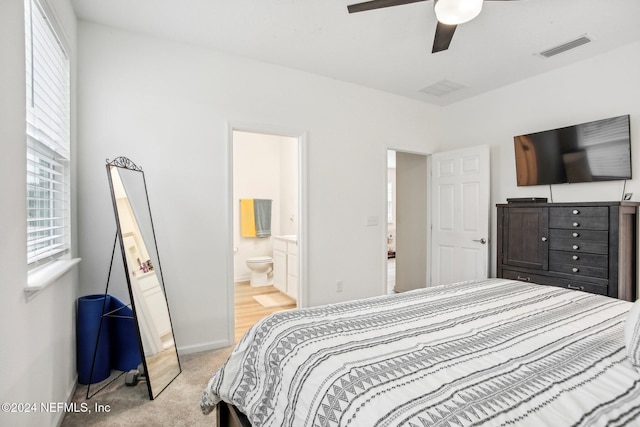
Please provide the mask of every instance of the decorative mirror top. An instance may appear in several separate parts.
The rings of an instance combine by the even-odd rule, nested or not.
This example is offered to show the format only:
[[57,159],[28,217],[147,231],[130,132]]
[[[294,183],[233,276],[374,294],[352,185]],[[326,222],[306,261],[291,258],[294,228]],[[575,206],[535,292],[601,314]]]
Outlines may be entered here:
[[108,159],[106,159],[106,164],[118,167],[142,172],[142,168],[138,166],[132,161],[128,158],[123,156],[120,156],[111,161]]

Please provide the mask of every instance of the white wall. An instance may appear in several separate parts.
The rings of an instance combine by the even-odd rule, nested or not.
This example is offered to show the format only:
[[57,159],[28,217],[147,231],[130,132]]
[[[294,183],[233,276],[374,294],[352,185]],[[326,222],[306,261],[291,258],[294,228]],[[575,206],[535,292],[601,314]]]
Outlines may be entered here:
[[[388,145],[409,151],[424,151],[435,145],[440,136],[439,108],[326,78],[185,45],[150,38],[82,21],[79,26],[80,141],[80,233],[83,262],[81,270],[82,293],[100,291],[106,274],[115,228],[104,168],[105,159],[125,155],[144,167],[177,344],[182,351],[192,351],[224,345],[229,341],[228,300],[232,282],[230,218],[228,130],[229,122],[299,130],[298,134],[306,133],[308,216],[308,304],[313,305],[380,294],[384,288],[386,165]],[[378,227],[366,227],[367,216],[379,216]],[[335,293],[335,280],[344,280],[344,292]]]
[[[8,0],[0,2],[0,137],[2,152],[0,159],[0,180],[2,184],[0,210],[0,299],[2,303],[0,359],[0,401],[17,403],[34,402],[66,402],[73,389],[76,377],[75,352],[75,301],[78,295],[78,279],[76,271],[69,272],[27,302],[24,292],[27,281],[26,248],[26,206],[25,79],[24,0]],[[63,417],[64,413],[40,412],[35,413],[0,413],[0,425],[23,426],[39,426],[54,425]],[[75,17],[67,0],[55,0],[50,2],[70,44],[72,75],[75,75]],[[75,131],[72,127],[72,153],[75,153]],[[76,123],[75,108],[72,112],[72,123]],[[72,233],[76,234],[75,220],[72,225]],[[72,77],[72,94],[76,92]],[[75,194],[75,178],[71,188]],[[72,207],[75,218],[75,202]]]
[[[439,149],[481,144],[491,145],[492,263],[492,271],[495,275],[495,242],[496,232],[495,203],[505,203],[507,197],[526,197],[531,196],[552,198],[548,186],[516,187],[516,181],[513,136],[626,114],[631,114],[632,164],[634,179],[626,182],[626,192],[634,192],[633,201],[640,201],[640,89],[637,72],[640,67],[640,43],[635,43],[598,57],[467,100],[450,106],[443,109],[443,136]],[[565,184],[552,186],[553,202],[590,201],[612,201],[621,199],[624,185],[622,181],[602,183]]]

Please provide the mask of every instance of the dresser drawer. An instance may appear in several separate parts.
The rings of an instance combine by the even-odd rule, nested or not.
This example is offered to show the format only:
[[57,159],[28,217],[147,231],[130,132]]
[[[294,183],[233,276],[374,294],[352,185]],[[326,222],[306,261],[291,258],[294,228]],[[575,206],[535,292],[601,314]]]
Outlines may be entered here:
[[573,207],[554,207],[550,208],[550,218],[570,217],[577,218],[588,216],[603,217],[607,217],[609,213],[609,208],[601,206],[594,207],[584,206],[577,206]]
[[585,253],[581,253],[562,251],[550,251],[549,254],[550,263],[566,264],[578,267],[583,267],[608,268],[608,258],[606,255]]
[[551,240],[556,240],[560,239],[573,240],[577,242],[588,241],[607,243],[609,239],[609,235],[608,231],[577,229],[549,229],[549,236]]
[[572,239],[557,239],[551,238],[549,241],[549,249],[552,251],[566,251],[576,253],[586,253],[608,255],[608,242],[588,241],[583,241]]
[[548,285],[560,287],[568,289],[573,289],[601,295],[608,295],[606,284],[600,285],[595,283],[591,283],[580,280],[577,277],[575,280],[556,277],[533,274],[504,269],[503,272],[503,278],[544,285]]
[[[554,262],[550,262],[549,271],[570,274],[577,276],[581,276],[601,278],[606,279],[608,276],[608,270],[606,269],[584,266],[580,267],[568,264],[563,264]],[[580,278],[575,279],[579,280]]]
[[556,228],[578,230],[584,229],[589,230],[608,230],[609,226],[608,216],[555,216],[551,215],[549,219],[549,228]]

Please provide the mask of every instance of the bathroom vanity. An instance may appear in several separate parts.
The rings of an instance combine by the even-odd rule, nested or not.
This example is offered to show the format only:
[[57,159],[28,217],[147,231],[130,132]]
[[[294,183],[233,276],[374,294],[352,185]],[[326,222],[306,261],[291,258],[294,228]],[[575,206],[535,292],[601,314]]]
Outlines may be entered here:
[[297,300],[298,276],[298,259],[297,236],[293,235],[285,235],[281,236],[272,236],[274,249],[273,254],[273,276],[274,286],[280,291]]

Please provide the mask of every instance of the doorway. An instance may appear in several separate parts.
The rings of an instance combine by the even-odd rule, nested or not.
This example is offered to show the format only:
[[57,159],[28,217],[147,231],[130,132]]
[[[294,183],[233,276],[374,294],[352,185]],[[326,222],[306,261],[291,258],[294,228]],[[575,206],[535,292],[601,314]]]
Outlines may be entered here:
[[397,292],[465,280],[478,280],[488,277],[489,266],[490,204],[490,151],[488,146],[481,145],[428,155],[389,149],[387,165],[387,208],[390,213],[385,237],[389,255],[393,249],[393,261],[388,254],[386,289],[388,293]]
[[427,272],[428,248],[428,159],[427,155],[419,153],[413,153],[389,149],[387,155],[387,230],[386,234],[387,244],[387,272],[386,289],[387,293],[403,292],[408,290],[426,287],[428,278]]
[[230,259],[232,283],[230,321],[232,342],[237,342],[248,329],[260,319],[271,313],[303,306],[304,296],[304,239],[303,186],[302,169],[303,136],[281,132],[268,132],[259,129],[233,127],[230,131],[230,145],[231,159],[230,166],[231,198],[230,209],[232,246]]

